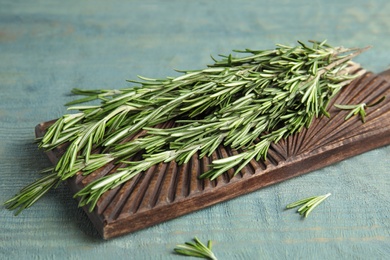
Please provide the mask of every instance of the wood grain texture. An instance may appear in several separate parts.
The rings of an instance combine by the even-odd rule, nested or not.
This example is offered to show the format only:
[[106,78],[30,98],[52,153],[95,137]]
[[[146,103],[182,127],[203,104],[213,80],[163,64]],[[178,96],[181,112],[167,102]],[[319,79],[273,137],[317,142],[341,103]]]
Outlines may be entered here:
[[[385,101],[374,107],[367,110],[367,121],[363,124],[358,116],[345,121],[345,115],[350,112],[335,108],[332,104],[350,104],[371,103],[385,96],[390,96],[390,84],[387,79],[389,70],[379,75],[371,73],[366,73],[346,87],[335,97],[330,105],[330,118],[323,117],[315,120],[309,128],[305,128],[299,133],[272,145],[265,161],[257,161],[253,160],[236,175],[233,168],[213,181],[198,178],[200,174],[206,171],[211,160],[226,157],[240,152],[221,146],[208,158],[199,159],[196,153],[187,164],[178,165],[174,162],[157,164],[120,186],[105,193],[98,202],[94,211],[90,212],[85,208],[89,217],[102,237],[107,239],[133,232],[183,215],[259,189],[321,168],[359,154],[385,145],[390,144],[390,102]],[[87,176],[78,175],[69,181],[72,192],[75,193],[97,178],[113,173],[120,165],[110,164]],[[66,146],[48,153],[49,157],[54,164]],[[36,126],[36,134],[39,138],[52,122],[46,122]],[[169,122],[159,127],[168,127],[173,124]]]

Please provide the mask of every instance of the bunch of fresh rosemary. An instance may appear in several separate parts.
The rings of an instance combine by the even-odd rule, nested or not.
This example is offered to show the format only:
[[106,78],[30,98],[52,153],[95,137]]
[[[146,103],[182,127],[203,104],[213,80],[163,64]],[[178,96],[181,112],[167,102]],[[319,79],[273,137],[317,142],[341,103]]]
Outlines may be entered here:
[[[181,164],[188,162],[194,154],[199,153],[200,157],[211,155],[219,145],[229,146],[235,149],[242,149],[242,153],[222,159],[213,161],[209,168],[201,177],[214,179],[233,167],[238,172],[252,159],[266,159],[268,149],[271,144],[298,132],[304,127],[309,127],[313,119],[323,115],[328,116],[327,105],[339,90],[359,75],[352,73],[353,64],[350,60],[365,50],[356,48],[331,47],[325,42],[312,42],[312,47],[300,42],[298,46],[292,47],[280,45],[270,50],[252,50],[238,51],[240,57],[224,56],[206,69],[187,71],[180,71],[184,74],[176,78],[154,79],[140,77],[141,81],[133,81],[137,86],[119,90],[84,90],[74,89],[73,93],[85,97],[70,103],[70,110],[78,110],[77,113],[65,114],[54,123],[39,142],[39,147],[49,150],[69,142],[69,147],[49,174],[23,189],[16,196],[5,203],[9,209],[20,209],[16,213],[30,206],[51,188],[81,172],[86,175],[111,162],[125,164],[114,173],[96,180],[88,185],[74,196],[80,197],[80,206],[89,205],[91,211],[103,193],[122,184],[156,164],[174,160]],[[177,125],[165,129],[155,128],[156,125],[174,119]],[[134,154],[142,154],[142,159],[138,161],[128,161]],[[146,134],[131,141],[130,139],[141,130],[145,130]],[[101,101],[96,105],[79,105],[94,100]],[[101,153],[93,152],[98,147],[103,148]]]

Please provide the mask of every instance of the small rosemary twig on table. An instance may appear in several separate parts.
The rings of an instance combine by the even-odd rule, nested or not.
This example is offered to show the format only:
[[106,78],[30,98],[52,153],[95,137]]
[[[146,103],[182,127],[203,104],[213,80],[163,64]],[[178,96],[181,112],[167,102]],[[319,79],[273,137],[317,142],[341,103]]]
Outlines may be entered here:
[[296,211],[301,215],[302,215],[306,218],[316,207],[331,195],[331,193],[327,193],[327,194],[319,196],[307,197],[309,198],[302,199],[295,202],[291,203],[286,206],[286,209],[289,209],[297,207],[301,205],[303,205]]
[[174,251],[178,254],[186,256],[198,257],[201,258],[213,260],[218,260],[212,251],[212,242],[213,241],[209,240],[207,246],[202,243],[196,236],[194,239],[194,243],[190,242],[187,242],[184,244],[177,245]]

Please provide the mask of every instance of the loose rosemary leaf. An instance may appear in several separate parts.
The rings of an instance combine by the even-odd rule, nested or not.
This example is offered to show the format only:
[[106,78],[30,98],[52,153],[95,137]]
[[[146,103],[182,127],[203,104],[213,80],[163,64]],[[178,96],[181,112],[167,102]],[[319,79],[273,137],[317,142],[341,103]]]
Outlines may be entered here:
[[354,105],[345,105],[335,104],[334,106],[340,109],[345,110],[351,110],[351,111],[345,118],[345,120],[347,120],[353,116],[359,114],[362,122],[364,123],[365,122],[366,112],[366,108],[368,107],[372,107],[377,105],[385,100],[386,96],[382,96],[380,99],[370,104],[362,103]]
[[207,246],[202,243],[196,236],[194,239],[194,243],[191,242],[187,242],[184,244],[177,245],[174,249],[175,252],[180,255],[189,256],[207,259],[214,260],[218,260],[212,251],[212,244],[211,240],[208,241]]
[[298,213],[306,218],[311,212],[313,210],[321,203],[331,195],[331,193],[326,193],[328,194],[318,196],[314,196],[302,199],[295,202],[291,203],[286,206],[286,209],[289,209],[301,206],[297,211]]

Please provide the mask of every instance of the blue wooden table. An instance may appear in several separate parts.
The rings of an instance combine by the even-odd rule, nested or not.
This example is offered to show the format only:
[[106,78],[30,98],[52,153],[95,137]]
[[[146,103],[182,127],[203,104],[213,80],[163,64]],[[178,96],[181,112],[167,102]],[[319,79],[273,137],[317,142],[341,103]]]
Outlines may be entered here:
[[[386,0],[378,1],[341,1],[337,0],[317,1],[158,1],[27,1],[1,0],[0,5],[0,197],[1,202],[15,194],[20,188],[37,178],[41,169],[50,166],[48,159],[34,144],[34,128],[37,123],[60,117],[67,109],[62,105],[73,98],[68,95],[73,87],[90,89],[128,87],[127,79],[135,79],[137,75],[156,77],[175,76],[173,69],[201,69],[211,62],[209,55],[227,54],[233,49],[253,48],[258,49],[273,48],[276,43],[295,45],[296,40],[327,39],[331,44],[349,47],[374,46],[371,50],[356,59],[365,68],[377,73],[387,69],[390,64],[390,2]],[[0,211],[0,259],[127,259],[184,259],[171,253],[175,245],[199,237],[201,241],[214,240],[214,252],[221,259],[390,259],[390,147],[383,147],[314,172],[167,222],[109,241],[102,241],[65,186],[61,186],[17,217],[2,207]],[[284,211],[285,205],[303,197],[328,193],[332,193],[331,197],[316,209],[308,219],[303,220],[292,211]]]

